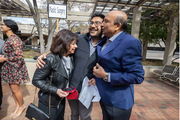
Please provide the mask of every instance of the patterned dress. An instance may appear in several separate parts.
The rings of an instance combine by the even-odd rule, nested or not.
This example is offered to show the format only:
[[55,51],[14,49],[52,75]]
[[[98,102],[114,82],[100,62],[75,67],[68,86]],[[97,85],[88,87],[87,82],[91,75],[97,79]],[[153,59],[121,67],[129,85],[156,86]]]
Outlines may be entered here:
[[29,82],[29,78],[28,73],[23,56],[23,45],[21,39],[16,35],[11,35],[5,42],[4,46],[4,50],[5,54],[4,54],[7,59],[2,67],[2,71],[1,76],[2,80],[8,83],[13,84],[19,84]]

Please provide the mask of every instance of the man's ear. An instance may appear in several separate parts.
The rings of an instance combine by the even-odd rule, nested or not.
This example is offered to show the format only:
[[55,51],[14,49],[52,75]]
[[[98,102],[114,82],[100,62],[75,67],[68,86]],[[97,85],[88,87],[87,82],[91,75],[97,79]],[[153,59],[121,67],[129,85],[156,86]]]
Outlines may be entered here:
[[116,29],[114,30],[120,30],[122,25],[121,23],[117,23],[116,25]]

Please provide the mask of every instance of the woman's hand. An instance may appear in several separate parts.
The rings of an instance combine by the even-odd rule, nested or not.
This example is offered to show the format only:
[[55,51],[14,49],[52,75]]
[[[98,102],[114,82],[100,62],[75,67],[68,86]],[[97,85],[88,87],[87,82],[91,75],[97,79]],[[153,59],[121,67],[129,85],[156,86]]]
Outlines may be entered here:
[[66,97],[70,94],[60,89],[58,89],[56,93],[59,97],[64,98],[62,97]]
[[4,55],[0,55],[0,63],[4,63],[2,62],[6,61],[7,58],[4,57]]

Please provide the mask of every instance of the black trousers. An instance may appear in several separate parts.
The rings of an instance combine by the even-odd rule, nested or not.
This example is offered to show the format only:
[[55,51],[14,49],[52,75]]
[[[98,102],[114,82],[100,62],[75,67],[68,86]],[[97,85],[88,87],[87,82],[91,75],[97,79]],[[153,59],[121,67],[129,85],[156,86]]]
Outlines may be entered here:
[[[55,107],[51,107],[50,114],[50,120],[64,120],[65,106],[65,100],[64,98],[61,102],[61,105],[60,103],[59,108]],[[49,106],[44,104],[40,101],[39,100],[38,107],[39,108],[43,111],[48,114],[49,112]]]
[[132,108],[131,108],[127,110],[122,109],[110,106],[105,104],[101,101],[100,102],[100,103],[103,115],[103,120],[129,120],[131,115]]
[[3,95],[2,88],[1,79],[1,75],[0,78],[0,107],[1,107]]

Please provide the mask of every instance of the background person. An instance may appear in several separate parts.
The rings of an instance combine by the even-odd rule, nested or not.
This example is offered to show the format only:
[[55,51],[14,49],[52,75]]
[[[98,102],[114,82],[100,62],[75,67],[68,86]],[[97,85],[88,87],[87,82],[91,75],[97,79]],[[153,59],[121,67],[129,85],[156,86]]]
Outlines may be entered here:
[[12,95],[15,101],[16,105],[14,112],[9,116],[15,118],[21,115],[21,113],[25,110],[25,106],[23,104],[23,97],[22,92],[20,89],[20,84],[23,83],[28,82],[29,80],[28,72],[26,67],[23,55],[23,44],[21,40],[16,34],[19,34],[17,23],[11,20],[10,20],[6,19],[8,20],[3,20],[3,22],[1,25],[1,31],[8,37],[4,45],[4,52],[5,52],[3,57],[0,57],[0,62],[4,62],[4,65],[2,66],[1,79],[6,82],[9,83],[10,88],[12,92]]
[[[42,110],[48,114],[49,110],[49,93],[51,93],[51,113],[50,111],[51,120],[64,120],[65,103],[65,99],[62,99],[70,94],[62,90],[67,87],[69,83],[69,78],[73,69],[73,60],[72,55],[77,47],[76,43],[77,37],[77,35],[68,30],[60,30],[53,40],[50,50],[52,51],[47,55],[47,59],[44,60],[46,64],[41,69],[37,68],[35,72],[33,77],[32,84],[39,88],[40,90],[38,94],[39,100],[39,102],[38,107]],[[50,77],[52,73],[53,70],[54,74],[53,76],[52,83],[50,86]],[[54,55],[54,60],[53,58]]]
[[105,17],[102,27],[103,33],[108,39],[97,46],[97,52],[98,56],[97,63],[93,70],[93,74],[97,77],[96,80],[96,84],[98,88],[101,98],[100,102],[103,114],[103,120],[130,120],[131,111],[134,103],[134,88],[133,84],[139,84],[143,82],[144,78],[144,72],[143,67],[141,63],[142,58],[141,53],[141,42],[124,31],[127,27],[127,16],[124,12],[118,11],[110,11]]
[[[3,94],[1,82],[2,82],[1,79],[1,75],[0,78],[0,110],[1,108],[2,102]],[[4,41],[0,39],[0,55],[4,55],[4,50],[3,45],[4,47]],[[0,74],[1,72],[1,68],[3,64],[4,63],[0,63]]]

